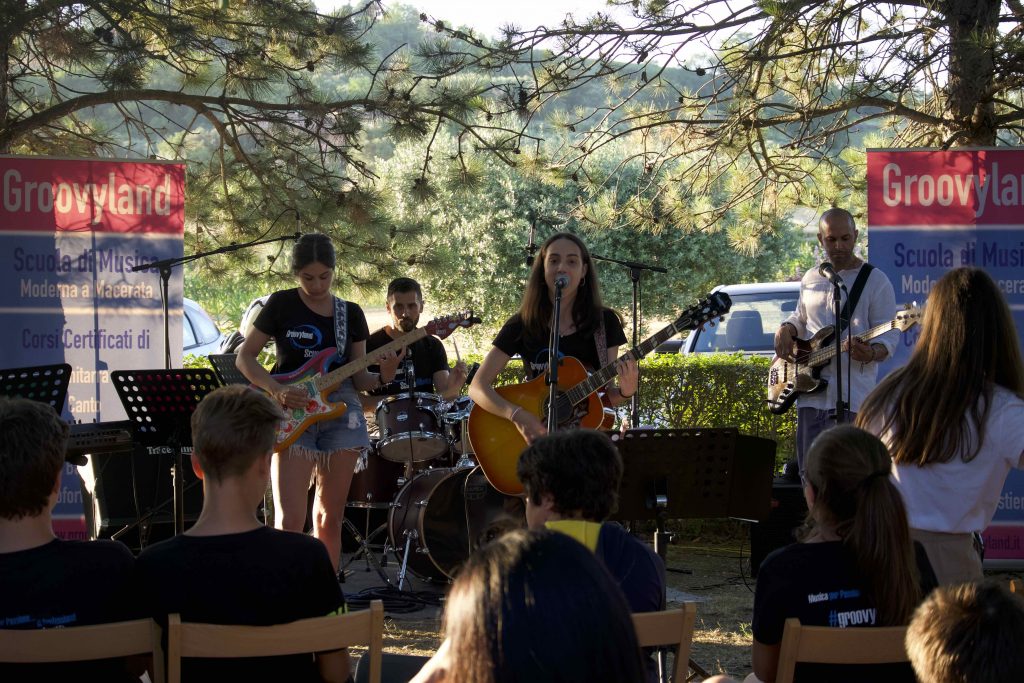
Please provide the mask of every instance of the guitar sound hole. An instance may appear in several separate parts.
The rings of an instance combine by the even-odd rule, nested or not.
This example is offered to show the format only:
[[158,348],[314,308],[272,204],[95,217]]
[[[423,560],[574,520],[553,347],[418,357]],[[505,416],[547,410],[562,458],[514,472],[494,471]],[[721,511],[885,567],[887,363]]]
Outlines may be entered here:
[[[579,425],[580,416],[575,415],[573,406],[565,393],[560,393],[556,395],[555,409],[556,407],[556,424],[561,428],[575,427]],[[545,424],[547,424],[547,419],[549,403],[546,398],[545,403]]]

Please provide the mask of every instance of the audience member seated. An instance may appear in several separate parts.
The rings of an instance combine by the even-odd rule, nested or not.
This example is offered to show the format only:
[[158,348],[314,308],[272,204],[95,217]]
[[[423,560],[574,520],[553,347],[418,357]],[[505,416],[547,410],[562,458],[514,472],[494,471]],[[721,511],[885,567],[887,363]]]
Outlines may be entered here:
[[[626,598],[632,612],[650,612],[664,609],[666,602],[665,566],[660,557],[649,547],[618,524],[604,521],[617,509],[623,466],[621,456],[611,440],[602,432],[581,429],[557,432],[540,437],[524,450],[517,463],[517,474],[525,489],[527,526],[532,529],[547,528],[570,535],[594,552],[613,576]],[[657,664],[652,655],[646,661],[649,681],[657,681]]]
[[526,518],[529,529],[547,528],[570,535],[596,553],[617,582],[633,612],[659,611],[665,608],[665,567],[660,557],[649,547],[618,524],[604,521],[616,510],[623,467],[621,456],[611,440],[603,433],[592,430],[569,430],[546,435],[536,440],[525,449],[518,460],[517,473],[526,493]]
[[444,617],[445,642],[412,683],[497,683],[509,681],[557,681],[561,683],[639,683],[646,679],[643,662],[627,603],[611,576],[589,550],[565,534],[548,531],[515,530],[487,544],[473,554],[455,580],[448,597]]
[[907,650],[919,683],[1007,683],[1024,681],[1024,657],[1021,652],[1024,641],[1024,600],[998,584],[987,582],[939,587],[918,607],[909,626],[906,641]]
[[[785,619],[796,616],[805,625],[844,627],[905,625],[922,596],[935,586],[935,578],[922,547],[912,543],[901,497],[890,480],[891,460],[879,438],[847,424],[824,431],[810,447],[804,491],[809,511],[802,542],[776,550],[767,557],[760,568],[755,595],[753,619],[753,676],[766,683],[774,682]],[[797,666],[796,681],[914,681],[909,665],[872,666],[869,673],[858,666],[839,667],[803,664]]]
[[888,375],[864,401],[856,423],[883,438],[895,464],[894,479],[907,508],[912,537],[923,545],[942,585],[982,580],[982,562],[974,540],[992,521],[1009,470],[1024,466],[1024,366],[1012,314],[1000,289],[988,274],[977,268],[956,268],[942,277],[930,292],[919,338],[907,364]]
[[[203,482],[204,502],[199,519],[185,534],[147,548],[137,559],[139,595],[146,600],[149,614],[165,627],[169,613],[180,613],[183,621],[223,624],[268,625],[343,612],[346,605],[324,544],[303,534],[272,529],[260,523],[255,512],[267,489],[277,424],[285,415],[267,395],[236,384],[210,393],[199,404],[191,419],[193,442],[192,467]],[[184,660],[181,677],[187,681],[345,681],[349,675],[348,651],[244,660]]]
[[[111,541],[66,541],[57,539],[52,531],[51,511],[57,500],[69,429],[49,405],[28,400],[0,398],[0,629],[37,629],[82,626],[139,618],[130,605],[134,559],[125,545]],[[0,665],[0,680],[139,680],[129,675],[123,661],[54,665]]]

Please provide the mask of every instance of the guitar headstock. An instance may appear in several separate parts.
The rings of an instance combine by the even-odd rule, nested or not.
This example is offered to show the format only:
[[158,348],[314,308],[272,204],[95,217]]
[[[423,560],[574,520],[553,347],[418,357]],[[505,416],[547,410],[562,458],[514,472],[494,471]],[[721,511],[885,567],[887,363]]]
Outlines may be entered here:
[[722,317],[730,310],[732,303],[731,298],[724,292],[719,291],[710,294],[683,312],[673,326],[677,332],[695,329],[707,323]]
[[924,307],[919,307],[915,301],[913,304],[907,304],[903,311],[898,312],[894,320],[894,326],[904,333],[907,330],[922,321],[924,313]]
[[472,308],[463,311],[434,319],[427,323],[424,328],[428,334],[443,340],[449,336],[452,332],[459,328],[468,328],[483,321],[475,316]]

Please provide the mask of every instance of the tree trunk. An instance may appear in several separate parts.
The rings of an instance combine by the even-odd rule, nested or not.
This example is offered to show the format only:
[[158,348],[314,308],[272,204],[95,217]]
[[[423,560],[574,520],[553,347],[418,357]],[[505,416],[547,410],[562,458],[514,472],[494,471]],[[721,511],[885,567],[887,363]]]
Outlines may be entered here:
[[955,123],[951,126],[950,135],[955,136],[954,144],[968,146],[992,146],[996,143],[995,105],[988,95],[995,76],[994,67],[994,44],[998,37],[998,19],[1001,0],[944,0],[942,10],[947,19],[950,35],[949,58],[949,78],[946,88],[946,95],[948,110]]

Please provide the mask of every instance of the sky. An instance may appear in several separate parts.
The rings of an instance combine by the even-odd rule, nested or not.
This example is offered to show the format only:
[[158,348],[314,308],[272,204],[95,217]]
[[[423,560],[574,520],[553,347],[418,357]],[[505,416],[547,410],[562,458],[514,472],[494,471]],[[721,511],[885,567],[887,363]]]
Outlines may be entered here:
[[[599,11],[610,12],[613,8],[608,7],[603,0],[516,0],[508,3],[496,0],[404,0],[401,4],[413,6],[434,18],[443,20],[456,26],[468,26],[488,36],[497,36],[502,25],[513,23],[522,28],[534,27],[543,24],[550,26],[558,24],[569,12],[580,20]],[[325,11],[333,9],[337,6],[348,3],[343,0],[315,0],[318,7]],[[613,9],[625,21],[628,13],[618,8]],[[393,4],[395,0],[385,0],[385,6]]]

